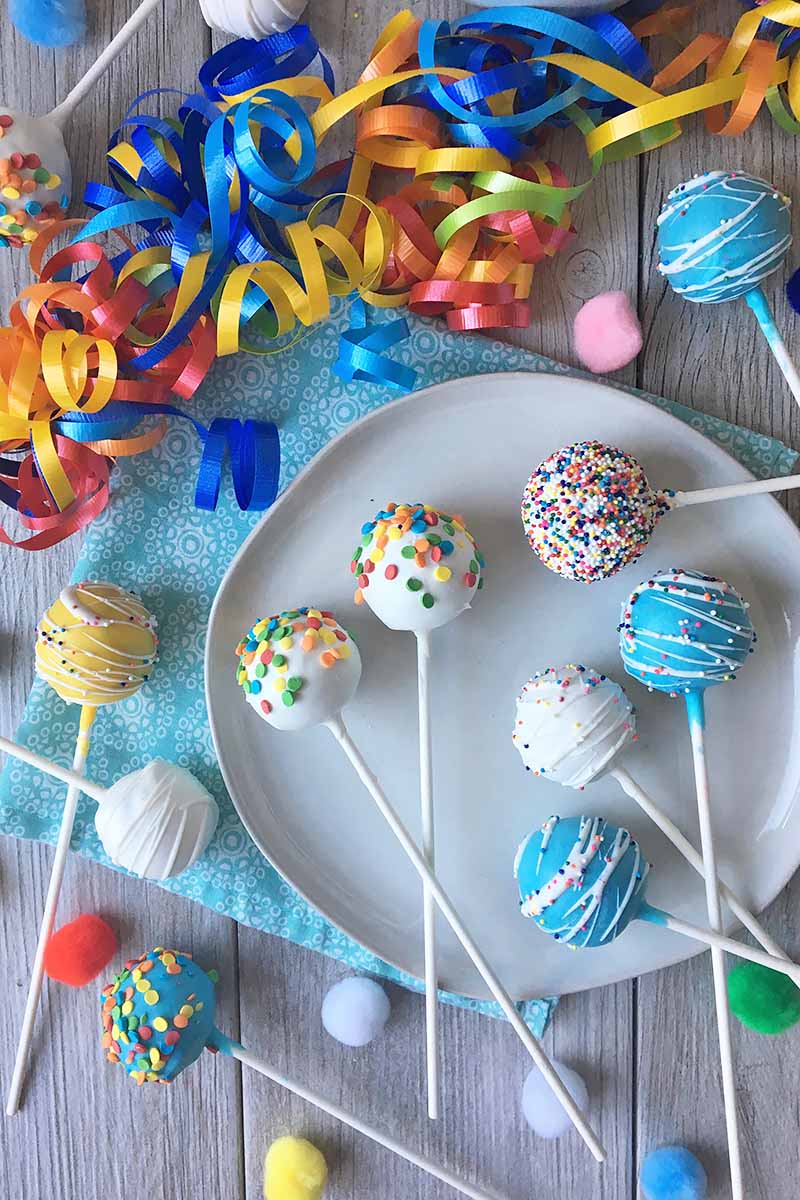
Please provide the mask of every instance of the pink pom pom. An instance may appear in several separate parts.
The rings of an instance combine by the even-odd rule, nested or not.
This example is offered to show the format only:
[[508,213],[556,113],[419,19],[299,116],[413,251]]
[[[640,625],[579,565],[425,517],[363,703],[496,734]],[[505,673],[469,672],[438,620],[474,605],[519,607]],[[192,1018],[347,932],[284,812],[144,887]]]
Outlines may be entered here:
[[609,373],[620,369],[632,361],[639,353],[643,344],[641,325],[625,293],[619,290],[600,294],[586,302],[574,318],[574,339],[575,351],[582,364],[595,373]]

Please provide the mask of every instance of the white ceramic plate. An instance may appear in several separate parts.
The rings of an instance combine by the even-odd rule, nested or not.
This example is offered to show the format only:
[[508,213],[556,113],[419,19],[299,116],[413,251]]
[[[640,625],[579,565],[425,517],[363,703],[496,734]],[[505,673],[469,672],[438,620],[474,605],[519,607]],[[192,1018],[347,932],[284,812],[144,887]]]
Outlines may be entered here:
[[[784,886],[800,860],[800,830],[796,639],[800,623],[800,536],[779,505],[769,496],[703,506],[668,515],[641,561],[609,581],[589,586],[567,581],[546,570],[527,548],[519,517],[519,499],[531,468],[556,447],[591,436],[621,446],[641,459],[653,485],[692,488],[750,478],[745,470],[714,444],[656,407],[600,384],[553,375],[497,374],[456,381],[394,401],[355,424],[324,450],[284,493],[241,548],[223,582],[211,615],[205,664],[208,708],[219,761],[236,808],[257,845],[289,882],[332,922],[385,959],[418,976],[424,972],[418,879],[327,730],[278,734],[246,705],[236,684],[234,646],[261,615],[304,604],[331,608],[357,636],[365,663],[362,685],[346,716],[352,732],[415,836],[418,832],[415,645],[411,635],[386,631],[365,607],[355,608],[349,562],[361,525],[389,500],[420,500],[463,514],[487,558],[486,585],[469,611],[434,635],[433,688],[438,873],[465,920],[515,997],[526,998],[602,985],[680,961],[695,951],[694,943],[652,926],[635,925],[610,947],[576,952],[557,945],[519,915],[511,864],[519,841],[549,814],[595,811],[632,829],[655,864],[649,898],[686,919],[706,923],[702,884],[612,780],[603,779],[581,794],[527,775],[510,740],[517,691],[533,670],[577,660],[624,679],[615,635],[620,603],[640,580],[659,568],[682,564],[731,580],[750,601],[760,644],[738,681],[709,695],[709,751],[719,856],[726,879],[754,909],[761,909]],[[627,767],[699,844],[684,706],[628,680],[626,686],[640,710],[640,740],[625,760]],[[438,957],[443,988],[484,997],[483,983],[443,921]]]

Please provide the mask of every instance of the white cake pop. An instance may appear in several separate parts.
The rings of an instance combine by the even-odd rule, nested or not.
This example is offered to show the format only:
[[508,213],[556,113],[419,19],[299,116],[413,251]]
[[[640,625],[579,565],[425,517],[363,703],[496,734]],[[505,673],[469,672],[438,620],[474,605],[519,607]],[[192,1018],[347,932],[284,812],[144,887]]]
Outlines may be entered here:
[[195,863],[204,852],[216,828],[219,812],[215,799],[189,771],[160,759],[155,759],[142,769],[124,777],[105,793],[96,813],[95,824],[100,839],[112,862],[143,878],[161,880],[179,875]]
[[362,526],[360,543],[351,561],[351,570],[357,579],[356,604],[365,602],[389,629],[419,632],[430,631],[448,623],[470,606],[474,594],[482,585],[483,557],[460,517],[447,515],[424,504],[389,504]]
[[34,239],[38,233],[55,219],[63,216],[71,199],[72,174],[70,162],[59,124],[47,117],[34,117],[10,110],[0,105],[0,237],[12,245],[19,246]]
[[361,658],[354,640],[338,623],[331,612],[305,607],[284,612],[256,622],[237,647],[239,658],[237,677],[249,703],[262,718],[279,730],[295,732],[320,724],[339,714],[355,694],[361,675]]
[[621,686],[591,668],[576,664],[557,668],[550,668],[533,676],[523,688],[517,700],[516,721],[512,739],[528,770],[562,785],[581,789],[613,767],[617,756],[627,742],[637,740],[635,710]]

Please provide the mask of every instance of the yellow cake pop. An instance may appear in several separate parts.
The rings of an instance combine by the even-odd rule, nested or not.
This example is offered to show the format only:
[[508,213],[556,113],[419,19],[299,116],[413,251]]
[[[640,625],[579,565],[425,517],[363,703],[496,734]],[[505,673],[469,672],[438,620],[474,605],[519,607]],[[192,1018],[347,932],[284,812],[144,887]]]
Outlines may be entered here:
[[116,702],[137,691],[148,678],[156,657],[155,619],[136,596],[112,583],[89,581],[66,587],[43,616],[37,629],[36,670],[65,701],[93,707]]
[[[90,733],[99,707],[124,699],[140,689],[155,662],[158,640],[155,633],[156,621],[136,596],[112,583],[89,581],[67,586],[42,617],[37,628],[35,652],[37,674],[47,681],[61,699],[81,706],[72,772],[83,774],[89,750]],[[44,972],[44,952],[53,929],[62,880],[81,791],[77,784],[71,784],[66,797],[39,934],[6,1109],[10,1116],[16,1111],[26,1070]]]

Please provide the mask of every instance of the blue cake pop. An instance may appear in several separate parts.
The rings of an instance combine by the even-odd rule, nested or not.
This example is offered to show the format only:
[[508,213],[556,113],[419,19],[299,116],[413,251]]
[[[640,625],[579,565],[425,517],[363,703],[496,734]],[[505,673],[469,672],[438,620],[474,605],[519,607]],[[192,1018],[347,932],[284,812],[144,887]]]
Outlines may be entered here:
[[675,695],[700,692],[712,685],[733,679],[755,646],[756,636],[748,612],[748,606],[732,586],[719,579],[688,569],[676,569],[659,573],[639,586],[624,604],[619,629],[621,654],[626,671],[651,689]]
[[766,181],[742,172],[713,171],[697,176],[670,192],[658,218],[659,271],[678,294],[691,301],[701,303],[718,303],[744,296],[780,267],[791,245],[790,200]]
[[159,948],[127,963],[124,969],[102,992],[103,1043],[110,1061],[121,1063],[130,1076],[138,1082],[172,1082],[180,1072],[194,1063],[206,1046],[216,1050],[218,1034],[214,1026],[216,972],[205,972],[186,953]]
[[522,916],[535,918],[539,926],[556,940],[584,947],[604,946],[623,932],[633,919],[648,919],[650,907],[645,900],[646,882],[650,867],[628,831],[609,824],[601,817],[563,818],[552,816],[523,842],[517,853],[513,870],[519,886]]

